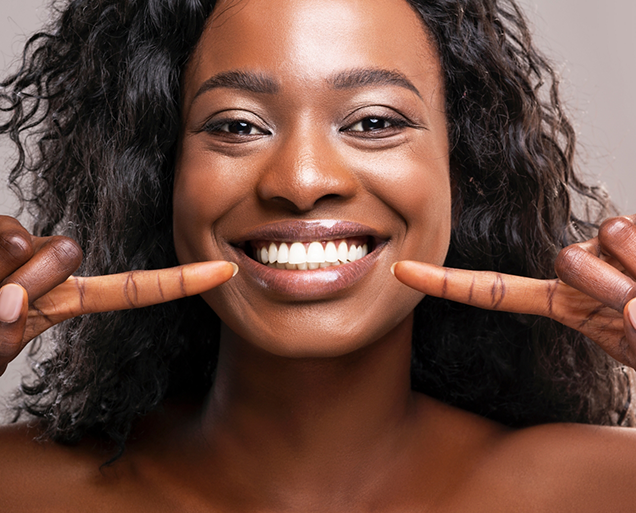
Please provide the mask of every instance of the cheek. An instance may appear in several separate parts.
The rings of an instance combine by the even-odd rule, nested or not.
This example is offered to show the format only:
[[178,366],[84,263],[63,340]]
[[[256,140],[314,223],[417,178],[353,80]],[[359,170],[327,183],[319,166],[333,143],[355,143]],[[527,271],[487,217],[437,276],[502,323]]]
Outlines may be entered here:
[[404,259],[414,260],[442,265],[446,258],[450,242],[451,228],[451,212],[450,189],[445,186],[441,187],[439,182],[435,182],[433,187],[428,187],[426,181],[422,180],[419,184],[421,195],[414,195],[413,202],[402,204],[402,214],[406,221],[406,231],[405,240],[402,251]]
[[241,181],[236,175],[232,176],[222,164],[209,157],[209,153],[201,151],[193,144],[189,145],[186,141],[182,146],[175,168],[175,176],[173,194],[173,221],[175,249],[180,264],[220,257],[214,236],[215,224],[237,201],[237,190],[232,185]]
[[417,147],[413,145],[388,160],[379,161],[367,175],[372,177],[368,184],[372,194],[376,196],[396,215],[400,218],[403,229],[397,236],[396,242],[400,248],[399,259],[409,259],[434,263],[440,265],[444,262],[449,246],[452,222],[451,205],[452,207],[450,177],[448,157],[443,144],[433,146],[422,144]]
[[399,198],[393,198],[395,207],[405,219],[407,228],[407,243],[405,249],[412,259],[441,265],[444,261],[449,247],[452,224],[452,201],[448,147],[445,129],[436,130],[437,137],[432,136],[420,145],[411,147],[411,158],[405,160],[403,195]]
[[413,181],[413,192],[403,208],[404,215],[407,221],[407,238],[409,242],[406,248],[412,255],[413,259],[442,265],[446,257],[450,241],[452,222],[452,208],[451,191],[448,166],[442,164],[427,167],[426,172]]

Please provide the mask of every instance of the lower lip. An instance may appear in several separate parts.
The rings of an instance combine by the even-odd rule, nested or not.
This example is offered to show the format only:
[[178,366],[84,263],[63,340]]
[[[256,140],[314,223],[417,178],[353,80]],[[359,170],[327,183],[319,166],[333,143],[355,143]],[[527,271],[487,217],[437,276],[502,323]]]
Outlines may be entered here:
[[384,245],[380,245],[362,259],[332,267],[313,270],[288,270],[273,268],[259,263],[246,255],[242,250],[232,247],[234,253],[240,269],[244,271],[262,287],[279,295],[298,300],[307,300],[318,299],[332,295],[355,284],[368,274],[378,259]]

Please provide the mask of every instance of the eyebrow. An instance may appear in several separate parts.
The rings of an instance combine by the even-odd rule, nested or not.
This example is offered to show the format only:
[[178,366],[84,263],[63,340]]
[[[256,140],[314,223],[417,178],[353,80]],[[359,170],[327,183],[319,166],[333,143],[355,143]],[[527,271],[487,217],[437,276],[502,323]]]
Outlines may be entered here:
[[216,88],[226,88],[243,90],[255,93],[268,94],[274,94],[278,92],[279,88],[278,84],[271,78],[263,74],[255,72],[235,71],[227,71],[215,75],[204,82],[195,95],[192,101],[206,92]]
[[[406,76],[399,72],[392,70],[369,68],[361,68],[343,71],[327,79],[328,84],[335,89],[349,89],[379,85],[389,85],[401,87],[411,91],[421,98],[420,92]],[[206,92],[216,88],[227,88],[247,91],[262,94],[276,94],[280,88],[278,83],[273,79],[262,73],[247,71],[234,70],[220,73],[206,80],[201,86],[195,95],[193,101],[198,97]]]
[[372,68],[363,68],[344,71],[327,80],[334,89],[346,89],[370,86],[375,85],[391,85],[401,87],[411,91],[421,98],[420,92],[408,78],[398,71]]

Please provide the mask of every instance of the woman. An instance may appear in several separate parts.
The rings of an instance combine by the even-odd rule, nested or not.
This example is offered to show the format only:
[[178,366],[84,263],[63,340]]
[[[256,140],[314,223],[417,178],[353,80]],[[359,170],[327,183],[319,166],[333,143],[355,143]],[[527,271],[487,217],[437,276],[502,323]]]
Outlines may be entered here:
[[[201,296],[143,309],[76,317],[59,327],[52,356],[44,357],[23,393],[18,411],[37,420],[5,427],[2,433],[3,510],[229,511],[545,511],[631,510],[635,502],[636,436],[628,429],[553,422],[630,424],[627,374],[581,334],[536,313],[576,327],[623,363],[633,365],[634,331],[631,316],[634,266],[633,222],[621,217],[603,224],[599,238],[560,253],[557,269],[570,286],[554,279],[553,265],[560,248],[589,237],[594,227],[570,214],[570,189],[605,207],[597,192],[580,183],[572,171],[574,134],[562,113],[555,84],[547,97],[538,84],[555,79],[547,63],[534,49],[518,9],[511,2],[468,2],[224,0],[202,6],[197,1],[127,2],[70,2],[53,33],[35,36],[22,71],[5,83],[6,131],[17,140],[26,128],[38,133],[34,161],[21,160],[12,172],[13,183],[32,179],[31,205],[36,209],[35,238],[9,219],[2,220],[5,283],[1,298],[6,353],[60,319],[86,312],[123,308],[201,292]],[[171,277],[156,272],[63,282],[79,266],[81,275],[102,275],[191,263]],[[423,292],[514,313],[491,312],[425,296]],[[475,268],[526,277],[476,273]],[[442,264],[467,270],[439,270]]]

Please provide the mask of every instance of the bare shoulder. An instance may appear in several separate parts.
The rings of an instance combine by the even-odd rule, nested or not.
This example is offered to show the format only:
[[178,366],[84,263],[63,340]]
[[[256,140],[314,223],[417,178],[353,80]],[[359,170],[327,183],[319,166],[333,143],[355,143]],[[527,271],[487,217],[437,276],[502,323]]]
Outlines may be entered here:
[[90,443],[76,446],[67,446],[47,440],[42,440],[40,436],[41,432],[38,427],[25,424],[14,424],[0,427],[0,481],[2,485],[0,492],[0,511],[18,511],[22,512],[43,511],[71,511],[83,497],[95,497],[95,493],[109,478],[102,470],[102,464],[108,460],[106,453]]
[[494,492],[494,496],[506,497],[509,501],[507,507],[519,511],[557,511],[561,512],[636,511],[636,429],[570,424],[550,424],[512,431],[504,435],[490,450],[477,477],[472,484],[475,491],[486,487]]
[[[512,429],[474,414],[426,398],[422,402],[434,431],[428,433],[443,453],[444,461],[451,471],[442,481],[454,483],[446,497],[444,511],[499,512],[540,512],[551,511],[579,513],[605,511],[636,512],[636,429],[573,424],[550,424],[521,429]],[[444,465],[437,467],[438,473]]]
[[[183,503],[183,490],[177,489],[178,494],[163,473],[154,471],[155,466],[157,446],[153,439],[170,436],[146,426],[144,440],[129,440],[123,455],[110,464],[114,455],[113,448],[87,436],[78,444],[70,446],[43,439],[37,425],[16,424],[0,427],[0,512],[43,512],[52,513],[74,511],[114,512],[179,511],[178,502]],[[159,423],[151,421],[150,426]],[[177,420],[170,421],[179,424]]]
[[[91,479],[87,456],[80,451],[53,442],[39,439],[40,431],[37,426],[31,426],[24,424],[15,424],[0,427],[0,480],[3,484],[0,496],[0,511],[34,511],[39,506],[52,505],[57,504],[64,490],[70,490],[80,482]],[[98,472],[99,465],[92,470]]]
[[0,480],[5,483],[15,481],[22,481],[27,482],[44,472],[50,466],[62,469],[69,460],[68,450],[63,446],[41,439],[41,429],[35,424],[20,423],[0,426],[0,451],[2,455],[0,462]]

